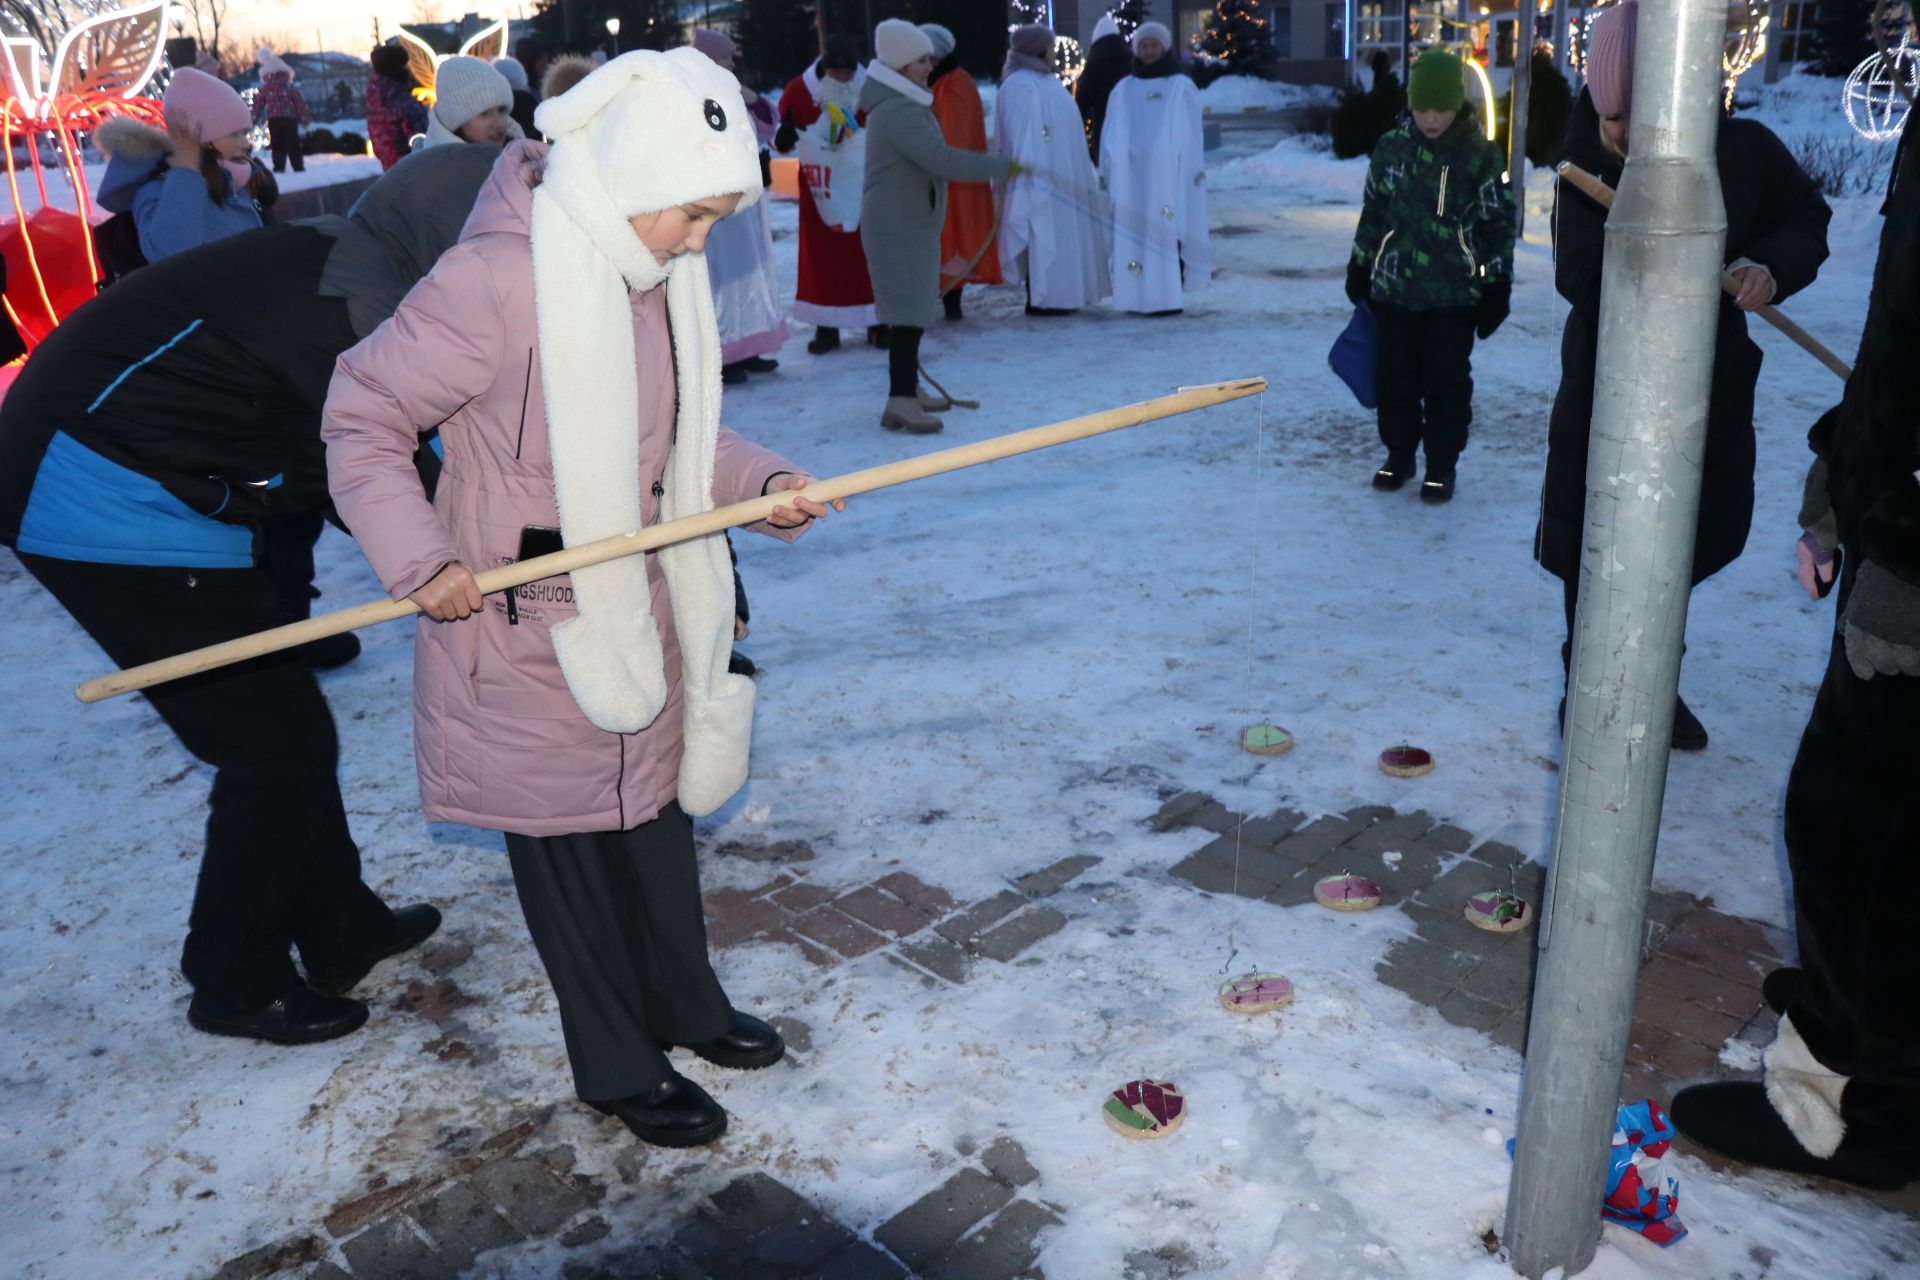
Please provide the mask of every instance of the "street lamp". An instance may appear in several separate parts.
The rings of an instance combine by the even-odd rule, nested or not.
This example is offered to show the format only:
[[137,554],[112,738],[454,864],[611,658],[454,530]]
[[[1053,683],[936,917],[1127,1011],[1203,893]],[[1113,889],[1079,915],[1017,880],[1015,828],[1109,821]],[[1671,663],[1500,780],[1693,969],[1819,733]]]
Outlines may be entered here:
[[612,43],[612,53],[617,56],[619,52],[618,37],[622,21],[617,17],[610,17],[605,20],[605,28]]

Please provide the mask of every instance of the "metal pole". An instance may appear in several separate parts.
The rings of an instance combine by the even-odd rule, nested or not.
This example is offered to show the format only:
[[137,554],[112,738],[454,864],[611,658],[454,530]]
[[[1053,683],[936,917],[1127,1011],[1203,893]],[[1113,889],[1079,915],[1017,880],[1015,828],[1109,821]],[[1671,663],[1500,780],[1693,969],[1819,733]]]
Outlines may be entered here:
[[1606,229],[1597,373],[1587,472],[1586,524],[1557,823],[1537,942],[1540,950],[1506,1226],[1514,1270],[1534,1280],[1559,1267],[1571,1276],[1592,1262],[1600,1231],[1600,1208],[1630,1027],[1647,896],[1663,798],[1695,537],[1725,233],[1725,213],[1715,163],[1726,0],[1670,0],[1640,8],[1628,161]]
[[1515,239],[1523,234],[1526,208],[1527,142],[1527,122],[1530,98],[1534,17],[1533,0],[1520,0],[1516,12],[1516,47],[1511,79],[1508,170],[1514,203]]
[[1556,68],[1564,74],[1570,74],[1570,50],[1569,9],[1572,0],[1553,0],[1552,17],[1552,41]]

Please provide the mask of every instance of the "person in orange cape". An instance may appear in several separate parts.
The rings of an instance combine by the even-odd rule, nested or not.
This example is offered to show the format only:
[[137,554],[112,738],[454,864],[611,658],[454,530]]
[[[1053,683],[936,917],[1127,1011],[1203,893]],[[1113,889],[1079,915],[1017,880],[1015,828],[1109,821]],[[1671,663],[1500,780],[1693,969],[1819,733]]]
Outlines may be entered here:
[[[949,182],[947,215],[941,238],[941,292],[947,320],[962,319],[961,293],[966,284],[1002,284],[998,254],[993,245],[995,234],[994,204],[991,183]],[[984,152],[988,149],[982,98],[971,75],[959,67],[954,34],[941,24],[925,23],[920,28],[933,44],[935,63],[929,82],[933,97],[932,107],[947,145],[957,149]]]

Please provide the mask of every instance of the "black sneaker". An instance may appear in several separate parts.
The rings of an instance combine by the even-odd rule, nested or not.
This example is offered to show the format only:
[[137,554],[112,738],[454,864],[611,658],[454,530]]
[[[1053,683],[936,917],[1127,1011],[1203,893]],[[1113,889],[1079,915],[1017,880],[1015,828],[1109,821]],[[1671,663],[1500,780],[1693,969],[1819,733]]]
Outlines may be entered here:
[[1388,458],[1374,474],[1372,482],[1374,488],[1385,491],[1397,491],[1414,475],[1415,463],[1411,455],[1404,457],[1390,454]]

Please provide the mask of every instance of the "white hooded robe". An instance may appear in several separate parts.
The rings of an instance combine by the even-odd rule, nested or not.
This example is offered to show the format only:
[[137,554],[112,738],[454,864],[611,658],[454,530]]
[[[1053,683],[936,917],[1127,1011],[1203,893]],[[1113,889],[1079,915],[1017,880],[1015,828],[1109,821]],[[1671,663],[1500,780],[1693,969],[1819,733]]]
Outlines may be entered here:
[[1202,114],[1197,88],[1186,76],[1174,75],[1148,79],[1126,76],[1112,90],[1102,133],[1100,172],[1114,209],[1112,274],[1115,304],[1130,313],[1177,310],[1183,306],[1181,266],[1185,265],[1185,289],[1205,288],[1210,276]]
[[999,88],[995,105],[994,149],[1015,159],[1029,171],[1006,186],[999,235],[1002,270],[1008,284],[1028,280],[1031,306],[1074,310],[1097,302],[1109,295],[1107,205],[1088,155],[1083,121],[1069,93],[1056,77],[1031,70],[1018,70],[1007,76]]

